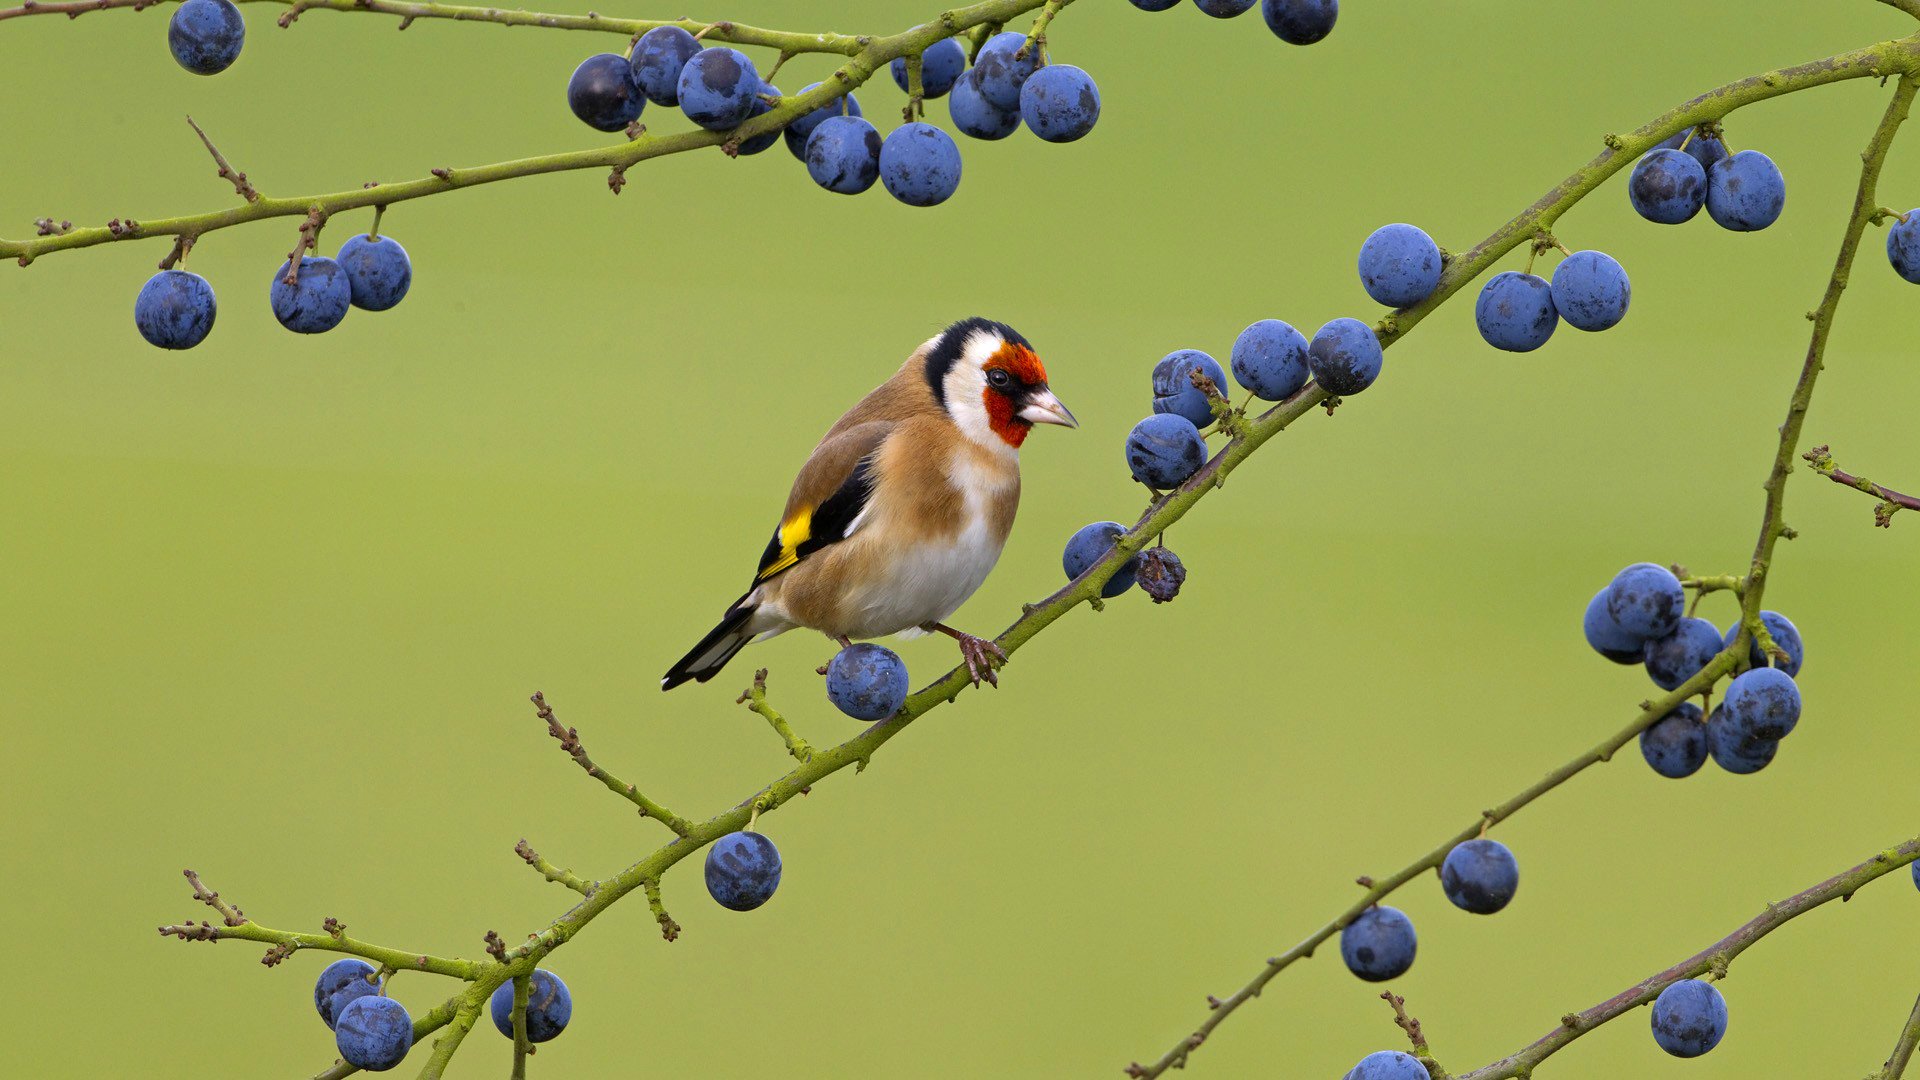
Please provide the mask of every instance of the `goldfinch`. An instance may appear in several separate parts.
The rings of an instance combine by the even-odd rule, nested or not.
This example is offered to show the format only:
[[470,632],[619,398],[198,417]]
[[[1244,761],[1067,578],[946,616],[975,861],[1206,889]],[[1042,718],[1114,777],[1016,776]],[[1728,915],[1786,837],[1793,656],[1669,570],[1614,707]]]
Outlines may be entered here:
[[957,631],[943,622],[980,587],[1002,551],[1015,517],[1020,493],[1018,451],[1034,424],[1079,425],[1050,389],[1044,367],[1026,339],[1003,323],[973,317],[955,323],[920,346],[891,378],[866,396],[833,425],[802,467],[747,592],[729,608],[718,625],[662,677],[662,689],[713,678],[744,646],[801,627],[817,630],[845,646],[853,639],[940,631],[956,639],[973,682],[998,683],[993,667],[1006,655],[994,642]]

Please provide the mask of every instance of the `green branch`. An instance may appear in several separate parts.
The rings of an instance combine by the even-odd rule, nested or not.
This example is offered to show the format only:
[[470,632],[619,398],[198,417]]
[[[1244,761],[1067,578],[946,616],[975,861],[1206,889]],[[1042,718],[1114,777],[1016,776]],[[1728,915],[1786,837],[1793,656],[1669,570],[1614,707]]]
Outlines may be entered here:
[[1920,1000],[1916,1000],[1915,1006],[1904,1027],[1893,1051],[1881,1069],[1870,1076],[1867,1080],[1900,1080],[1920,1041]]
[[691,826],[686,820],[641,793],[635,785],[625,782],[599,766],[589,757],[574,728],[562,726],[541,692],[535,692],[530,699],[536,707],[538,717],[546,723],[549,733],[587,775],[597,780],[610,790],[633,803],[642,815],[659,821],[681,836],[686,836]]

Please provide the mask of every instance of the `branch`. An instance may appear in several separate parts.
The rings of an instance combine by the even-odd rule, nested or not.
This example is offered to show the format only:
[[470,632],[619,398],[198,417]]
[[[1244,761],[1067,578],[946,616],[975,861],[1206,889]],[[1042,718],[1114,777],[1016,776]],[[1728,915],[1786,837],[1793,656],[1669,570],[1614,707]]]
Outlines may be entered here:
[[[415,1019],[413,1026],[413,1037],[416,1044],[421,1042],[429,1035],[450,1023],[454,1016],[456,999],[450,999],[426,1014]],[[340,1080],[361,1070],[342,1061],[337,1061],[334,1065],[316,1074],[311,1080]]]
[[1900,1080],[1915,1051],[1916,1044],[1920,1044],[1920,1000],[1916,1000],[1914,1008],[1901,1033],[1893,1052],[1884,1064],[1869,1080]]
[[420,970],[464,980],[473,980],[478,965],[462,959],[450,959],[374,945],[347,937],[342,926],[336,920],[327,920],[327,933],[317,934],[282,931],[264,927],[246,918],[238,908],[222,900],[217,892],[205,889],[195,871],[185,870],[184,874],[194,889],[193,898],[215,908],[223,917],[223,925],[191,921],[158,927],[160,935],[177,937],[184,941],[248,940],[272,945],[267,962],[270,967],[298,949],[307,948],[359,956],[395,970]]
[[512,1020],[513,1060],[510,1080],[526,1080],[526,1059],[530,1051],[526,1025],[526,1010],[528,1005],[531,976],[523,975],[513,979],[513,999],[511,1016]]
[[766,697],[766,679],[769,671],[763,668],[756,671],[752,685],[736,700],[736,704],[746,704],[750,710],[766,718],[772,727],[781,737],[790,755],[803,763],[811,759],[814,751],[810,744],[796,734],[786,719],[768,703]]
[[565,869],[557,867],[545,859],[523,838],[517,842],[514,850],[527,864],[543,875],[546,880],[564,885],[570,889],[583,895],[590,894],[594,886]]
[[1901,493],[1840,469],[1834,461],[1827,444],[1821,444],[1800,455],[1809,462],[1811,468],[1839,484],[1864,492],[1882,501],[1874,508],[1875,522],[1878,527],[1890,527],[1891,516],[1901,509],[1920,509],[1920,498]]
[[[799,117],[836,100],[861,85],[896,58],[919,54],[936,42],[987,23],[1000,22],[1042,6],[1046,0],[988,0],[944,12],[934,20],[887,37],[805,34],[760,30],[728,22],[705,24],[689,21],[612,20],[596,16],[566,16],[386,0],[295,0],[289,13],[318,8],[580,29],[613,29],[635,35],[657,26],[677,25],[706,32],[705,39],[777,48],[784,52],[843,52],[850,58],[815,90],[791,98],[729,132],[696,130],[667,135],[641,134],[625,143],[464,168],[435,168],[424,178],[324,194],[261,199],[223,210],[153,219],[116,219],[107,226],[83,227],[21,241],[0,239],[0,258],[14,258],[22,267],[49,253],[122,240],[207,233],[264,219],[321,213],[327,215],[369,206],[381,206],[520,177],[584,169],[609,169],[620,174],[639,161],[728,143],[782,130]],[[75,16],[85,11],[151,5],[143,0],[79,0],[74,4],[36,3],[0,12],[0,18],[57,12]],[[281,4],[287,0],[249,0]]]
[[1920,19],[1920,0],[1878,0],[1882,3],[1886,4],[1915,17]]
[[1835,899],[1847,900],[1863,885],[1920,859],[1920,837],[1915,837],[1821,883],[1778,902],[1768,904],[1764,912],[1710,947],[1586,1010],[1563,1017],[1559,1026],[1522,1050],[1460,1077],[1456,1080],[1505,1080],[1530,1076],[1539,1063],[1593,1029],[1655,999],[1663,988],[1681,980],[1711,974],[1716,978],[1723,977],[1731,961],[1761,939],[1796,918]]
[[603,769],[591,760],[578,737],[576,729],[561,726],[541,692],[536,692],[530,699],[536,707],[538,716],[547,723],[549,733],[588,775],[598,780],[610,790],[634,803],[643,815],[659,821],[681,836],[686,836],[690,828],[688,821],[641,794],[634,785],[626,783]]
[[219,176],[233,184],[236,193],[250,203],[259,201],[262,197],[249,181],[245,173],[234,170],[204,131],[189,115],[186,120],[216,163]]

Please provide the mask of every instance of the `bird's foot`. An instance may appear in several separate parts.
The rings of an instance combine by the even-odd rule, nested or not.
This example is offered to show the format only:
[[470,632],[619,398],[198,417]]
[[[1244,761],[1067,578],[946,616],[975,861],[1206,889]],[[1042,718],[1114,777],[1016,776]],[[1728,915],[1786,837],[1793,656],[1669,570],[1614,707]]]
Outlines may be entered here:
[[983,680],[997,688],[998,684],[996,668],[1008,660],[1006,652],[993,640],[957,632],[955,636],[973,685],[977,688]]

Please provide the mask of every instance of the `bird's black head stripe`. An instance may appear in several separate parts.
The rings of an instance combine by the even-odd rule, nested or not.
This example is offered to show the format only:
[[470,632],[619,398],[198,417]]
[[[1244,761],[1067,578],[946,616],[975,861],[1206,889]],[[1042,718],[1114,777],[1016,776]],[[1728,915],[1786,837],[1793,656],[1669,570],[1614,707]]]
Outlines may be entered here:
[[926,377],[937,402],[946,405],[944,379],[960,357],[969,338],[977,331],[985,332],[1009,343],[1031,348],[1026,339],[1006,324],[976,316],[955,322],[940,333],[926,357]]

